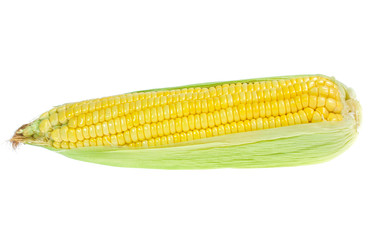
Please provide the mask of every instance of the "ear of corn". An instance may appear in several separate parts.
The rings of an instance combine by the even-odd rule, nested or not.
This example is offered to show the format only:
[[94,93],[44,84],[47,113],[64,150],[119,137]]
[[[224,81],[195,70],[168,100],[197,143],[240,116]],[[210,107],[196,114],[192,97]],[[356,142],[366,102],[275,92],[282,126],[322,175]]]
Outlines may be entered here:
[[161,89],[155,89],[61,105],[43,114],[32,123],[22,126],[11,140],[14,144],[25,143],[44,147],[75,159],[113,166],[168,169],[241,168],[289,166],[311,164],[329,160],[344,151],[355,139],[360,121],[360,107],[352,90],[333,78],[321,75],[299,75],[224,82],[208,83]]

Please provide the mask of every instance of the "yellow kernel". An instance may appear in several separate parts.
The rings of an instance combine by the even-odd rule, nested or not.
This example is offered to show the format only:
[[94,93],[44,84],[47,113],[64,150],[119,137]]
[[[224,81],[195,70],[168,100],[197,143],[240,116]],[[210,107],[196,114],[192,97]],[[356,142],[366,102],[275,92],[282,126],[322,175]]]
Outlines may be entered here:
[[60,136],[63,141],[68,141],[68,132],[69,128],[67,126],[63,126],[62,128],[61,126],[60,132]]
[[66,149],[70,148],[69,147],[68,142],[61,142],[61,148]]
[[329,88],[329,92],[328,97],[331,98],[335,99],[338,92],[339,91],[333,88]]
[[230,94],[228,94],[227,97],[227,103],[228,107],[232,107],[234,104],[233,96]]
[[289,85],[288,88],[291,99],[292,98],[296,97],[296,93],[294,88],[292,87],[294,86]]
[[260,102],[259,105],[259,110],[260,116],[261,118],[265,117],[265,107],[264,102]]
[[302,101],[300,96],[298,96],[294,99],[297,109],[298,110],[302,110],[303,109],[302,105]]
[[86,139],[89,139],[90,137],[89,131],[89,127],[87,126],[86,126],[82,128],[83,137]]
[[312,95],[310,96],[309,97],[309,107],[313,108],[314,109],[316,108],[317,104],[317,96],[313,95]]
[[270,91],[271,101],[273,101],[277,100],[277,92],[276,88],[273,88],[268,91]]
[[207,115],[207,120],[209,128],[210,127],[214,127],[215,125],[214,117],[213,113],[209,112]]
[[184,142],[187,141],[187,137],[186,133],[182,132],[181,134],[180,132],[180,142]]
[[88,125],[88,126],[93,124],[93,118],[92,120],[93,113],[89,112],[91,113],[87,112],[89,113],[86,113],[85,118],[85,124]]
[[[253,117],[253,115],[252,104],[248,103],[245,105],[246,111],[246,118],[248,119],[252,119]],[[224,122],[221,123],[225,124],[227,122],[222,123]]]
[[76,136],[77,140],[81,141],[84,140],[83,134],[82,133],[82,129],[81,128],[77,128],[76,131]]
[[111,108],[106,108],[105,111],[105,120],[107,121],[111,119],[112,117],[112,113]]
[[314,96],[318,96],[319,94],[319,88],[315,87],[311,88],[309,91],[309,95]]
[[131,132],[128,131],[124,132],[123,136],[124,136],[125,143],[128,144],[132,142],[131,138],[130,133]]
[[334,110],[332,111],[335,113],[341,113],[341,112],[343,108],[343,103],[342,105],[341,101],[337,101],[336,104],[336,106]]
[[56,142],[58,143],[62,141],[60,134],[60,132],[61,132],[59,128],[57,128],[53,130],[51,134],[51,138]]
[[[118,133],[119,133],[123,131],[121,125],[121,118],[119,117],[115,119],[114,120],[115,131]],[[122,118],[124,118],[123,116]]]
[[[169,105],[165,105],[164,107],[163,105],[163,111],[164,119],[170,119],[171,115],[170,117],[170,107]],[[150,123],[150,111],[151,110],[147,109],[145,111],[145,117],[146,123]]]
[[89,103],[83,103],[81,107],[81,112],[83,113],[87,113],[89,110]]
[[111,140],[110,136],[103,136],[102,138],[102,142],[104,146],[110,146],[111,144]]
[[245,120],[246,118],[246,112],[245,105],[243,104],[239,104],[238,107],[238,109],[240,120]]
[[294,117],[292,113],[288,113],[286,116],[287,118],[288,123],[289,127],[290,125],[294,125],[295,124]]
[[158,136],[157,129],[157,125],[156,123],[152,123],[151,125],[150,123],[150,132],[152,137],[155,138]]
[[159,122],[155,125],[157,125],[157,133],[159,137],[160,135],[160,137],[164,135],[163,128],[163,124],[160,122]]
[[85,126],[86,122],[85,121],[85,114],[82,113],[78,115],[77,120],[77,125],[78,127],[82,127]]
[[[109,133],[108,122],[105,122],[101,123],[101,124],[103,135],[109,135]],[[97,123],[96,127],[98,125]]]
[[177,102],[176,105],[177,118],[178,117],[182,117],[183,116],[183,112],[182,103],[181,102]]
[[138,112],[138,120],[140,125],[143,125],[145,122],[145,117],[144,110],[143,112],[142,110]]
[[81,107],[79,106],[75,106],[73,109],[74,116],[78,116],[81,112]]
[[282,92],[284,96],[285,99],[289,99],[290,97],[290,95],[289,88],[285,86],[283,87],[282,88]]
[[305,111],[308,121],[311,122],[313,116],[314,110],[312,108],[308,107],[303,110]]
[[158,121],[157,112],[156,108],[154,106],[151,110],[151,115],[150,113],[151,117],[151,122],[155,123],[156,122]]
[[252,103],[252,92],[248,91],[246,92],[245,93],[246,103],[249,104],[247,103]]
[[138,112],[134,112],[131,114],[132,120],[133,127],[134,125],[135,127],[139,125],[140,123],[139,118],[139,114]]
[[[194,115],[189,115],[188,118],[188,122],[189,128],[190,130],[194,130],[195,126],[195,119]],[[174,127],[175,129],[175,126]]]
[[337,105],[336,99],[335,101],[333,98],[328,98],[327,97],[325,106],[329,112],[333,112]]
[[280,116],[281,126],[288,126],[288,120],[286,116],[287,115],[282,115]]
[[274,117],[270,117],[269,119],[268,117],[268,127],[271,128],[275,128],[275,118]]
[[233,113],[234,121],[236,122],[240,121],[240,117],[239,112],[237,107],[233,107],[232,111]]
[[75,129],[69,129],[68,132],[68,140],[73,143],[77,141],[76,133]]
[[259,102],[263,102],[264,100],[264,94],[262,90],[260,90],[256,92],[257,94],[258,103]]
[[238,131],[237,127],[237,123],[236,122],[232,122],[231,124],[230,122],[231,133],[237,133]]
[[183,103],[182,101],[182,110],[183,116],[188,116],[189,114],[189,105],[188,101],[184,101]]
[[75,143],[71,142],[70,141],[68,147],[69,145],[69,149],[73,149],[77,147]]
[[70,119],[68,123],[68,127],[72,128],[76,128],[77,126],[77,117],[74,117]]
[[256,91],[253,91],[252,94],[252,99],[253,103],[255,103],[260,102],[258,100],[258,96]]
[[327,120],[330,121],[338,121],[337,114],[331,113],[329,113]]
[[253,119],[250,121],[251,125],[251,130],[254,130],[252,131],[257,130],[257,128],[256,119]]
[[114,134],[116,133],[115,128],[114,120],[109,120],[107,123],[108,129],[110,134]]
[[240,92],[239,94],[239,98],[240,104],[245,104],[246,102],[246,96],[245,92]]
[[269,125],[268,118],[263,118],[263,129],[268,129],[269,127]]
[[163,121],[164,119],[163,107],[162,106],[158,106],[157,109],[157,113],[158,121]]
[[114,118],[118,117],[119,112],[118,111],[118,106],[113,106],[111,109],[111,114],[112,118]]
[[56,113],[54,113],[49,116],[49,120],[52,126],[55,126],[59,124],[58,113],[54,112]]
[[69,119],[73,117],[74,116],[73,107],[69,107],[71,108],[66,109],[66,118]]
[[59,142],[53,142],[53,147],[57,148],[61,148],[61,143]]
[[302,94],[301,99],[301,103],[303,108],[305,108],[309,106],[309,95],[307,94]]
[[93,118],[92,116],[93,122],[93,124],[97,124],[99,121],[99,111],[94,111],[93,114]]
[[186,136],[187,134],[187,141],[191,141],[194,140],[193,137],[193,133],[194,132],[191,131],[187,132]]
[[226,111],[227,119],[230,124],[234,119],[233,113],[233,109],[231,108],[227,108]]
[[[250,131],[251,129],[251,125],[250,120],[246,120],[245,119],[244,124],[245,131]],[[223,130],[224,128],[223,124],[221,127],[223,127]]]
[[278,102],[277,101],[273,101],[269,104],[271,104],[271,111],[273,116],[278,116],[280,112],[280,114],[285,114],[285,105],[283,105],[283,101],[282,100]]
[[254,118],[258,118],[260,116],[259,105],[258,103],[254,103],[253,105],[252,103],[253,117]]
[[138,126],[137,128],[137,132],[138,140],[141,141],[145,139],[144,130],[143,131],[143,126]]
[[204,129],[208,127],[207,113],[206,115],[206,113],[202,113],[201,115],[200,113],[200,119],[201,127]]
[[167,136],[168,135],[170,134],[169,121],[167,120],[165,120],[162,122],[163,134]]
[[269,102],[264,102],[265,112],[265,117],[270,117],[272,114],[272,109],[271,102],[267,101]]
[[137,128],[136,127],[132,127],[134,128],[130,129],[130,137],[133,142],[137,142],[138,140]]
[[276,129],[277,127],[281,127],[281,120],[280,116],[278,116],[274,118],[275,125]]
[[[169,125],[170,133],[172,134],[176,133],[176,126],[175,121],[174,119],[170,119],[169,121]],[[193,116],[192,114],[191,116]]]
[[176,132],[180,133],[181,131],[182,133],[182,119],[180,118],[176,118],[175,121],[175,126]]
[[208,98],[207,101],[208,108],[208,112],[213,112],[215,109],[214,102],[212,98]]
[[318,88],[318,92],[319,96],[320,96],[325,98],[329,96],[329,88],[326,86],[321,86]]
[[327,118],[329,113],[327,109],[324,107],[320,107],[315,110],[317,111],[326,119]]
[[318,111],[314,111],[312,118],[312,122],[311,120],[312,123],[319,122],[323,121],[323,116],[321,116],[321,115]]
[[41,121],[39,125],[39,128],[40,132],[44,134],[48,132],[51,128],[51,124],[49,120],[50,119],[45,119]]
[[256,126],[257,130],[259,130],[263,129],[263,119],[261,118],[257,118],[256,121]]

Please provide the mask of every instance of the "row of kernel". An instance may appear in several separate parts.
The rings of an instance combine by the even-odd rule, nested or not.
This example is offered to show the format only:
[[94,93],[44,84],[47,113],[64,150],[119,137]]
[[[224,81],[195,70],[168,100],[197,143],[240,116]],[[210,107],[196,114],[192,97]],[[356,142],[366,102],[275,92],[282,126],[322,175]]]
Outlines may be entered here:
[[[85,101],[71,105],[66,108],[59,111],[58,112],[66,110],[66,118],[69,119],[73,116],[77,116],[82,113],[93,112],[93,111],[115,106],[116,105],[127,103],[131,103],[139,101],[143,102],[143,106],[147,105],[148,107],[153,106],[163,105],[169,102],[188,100],[204,99],[210,97],[220,96],[224,94],[244,93],[248,91],[265,91],[264,95],[270,95],[266,93],[272,88],[276,91],[278,85],[276,81],[265,81],[267,82],[243,83],[232,84],[225,87],[219,85],[208,89],[205,88],[198,91],[194,91],[195,89],[191,88],[187,91],[181,90],[177,91],[175,90],[164,92],[156,92],[134,93],[98,99]],[[294,90],[290,87],[290,89],[293,95]],[[288,87],[288,84],[284,85]]]
[[[54,141],[53,144],[56,148],[69,148],[95,146],[120,146],[124,145],[137,146],[154,146],[165,145],[180,142],[189,141],[197,139],[234,133],[258,130],[313,122],[323,121],[325,118],[321,113],[310,108],[306,108],[296,113],[290,113],[281,116],[248,120],[223,124],[215,127],[210,127],[203,129],[184,129],[189,131],[176,132],[171,131],[166,132],[166,128],[158,124],[161,127],[149,134],[148,136],[144,129],[134,128],[130,131],[111,135],[94,137],[86,139],[80,139],[77,141],[70,140],[61,142]],[[328,116],[328,121],[338,121],[342,120],[342,116],[339,114],[330,113]],[[155,127],[149,126],[153,129],[157,129]]]
[[[340,113],[342,109],[342,102],[329,98],[317,97],[313,95],[311,96],[304,94],[301,98],[297,97],[295,99],[274,101],[270,102],[265,102],[250,104],[240,104],[236,107],[218,111],[210,112],[206,109],[202,114],[202,120],[206,116],[214,116],[215,119],[226,119],[227,117],[234,116],[236,120],[242,120],[260,117],[266,117],[282,115],[286,113],[293,112],[308,107],[317,108],[325,107],[329,112]],[[182,117],[184,112],[187,117],[189,113],[181,106],[177,109],[179,110],[173,109],[170,114],[170,109],[165,108],[165,112],[161,107],[151,109],[151,111],[141,111],[138,113],[129,114],[125,117],[120,117],[116,114],[103,114],[102,113],[100,119],[97,111],[93,113],[94,118],[85,116],[83,113],[77,119],[77,117],[70,119],[68,126],[71,128],[85,127],[84,130],[89,128],[84,126],[86,125],[90,126],[90,132],[94,132],[97,128],[99,133],[103,128],[103,133],[97,134],[101,136],[109,132],[108,129],[112,132],[116,129],[120,131],[124,131],[128,128],[148,123],[166,120],[171,118]],[[49,120],[45,120],[40,124],[44,123]],[[196,112],[201,113],[202,109]],[[52,135],[56,135],[58,130]],[[195,118],[199,119],[198,114]],[[213,111],[215,109],[209,109]]]
[[[199,115],[191,115],[185,117],[167,120],[167,119],[157,123],[140,123],[132,119],[130,115],[127,117],[121,117],[94,125],[86,126],[82,128],[71,129],[66,126],[53,130],[51,136],[54,141],[68,141],[75,142],[78,140],[87,139],[93,137],[101,137],[106,135],[124,132],[131,129],[132,132],[136,138],[145,136],[147,138],[171,134],[178,132],[185,132],[191,130],[217,126],[235,121],[236,122],[242,120],[250,120],[254,118],[275,117],[290,113],[294,113],[303,108],[297,109],[297,107],[286,109],[283,104],[279,104],[279,109],[273,108],[277,105],[269,104],[264,105],[250,104],[245,105],[243,104],[236,107],[224,109],[210,113],[203,113]],[[325,107],[320,107],[315,109],[326,118],[329,112]],[[306,109],[312,109],[305,105]]]
[[[66,110],[61,110],[60,112],[51,114],[51,118],[56,123],[65,124],[67,120],[74,116],[78,116],[82,113],[83,114],[104,109],[110,113],[112,112],[114,117],[123,115],[129,112],[137,111],[155,106],[159,106],[174,102],[190,100],[202,99],[205,101],[212,95],[207,95],[206,92],[199,92],[199,95],[190,93],[190,96],[183,94],[173,96],[169,98],[165,96],[145,99],[129,102],[121,101],[121,97],[112,97],[116,99],[113,103],[119,104],[108,108],[107,102],[107,98],[93,101],[79,105],[75,104]],[[237,92],[230,94],[212,98],[208,101],[215,102],[216,107],[220,101],[229,103],[233,101],[235,106],[239,103],[268,101],[273,100],[277,100],[293,98],[297,95],[303,94],[308,91],[307,87],[305,83],[295,83],[293,86],[289,85],[288,87],[267,89],[243,92]],[[314,87],[309,91],[312,95],[316,93],[325,97],[328,96],[332,98],[339,99],[339,94],[338,90],[324,86],[317,87]]]
[[[238,92],[253,91],[282,87],[299,83],[309,82],[311,86],[311,84],[319,86],[321,85],[325,85],[336,88],[337,86],[331,81],[325,78],[321,77],[311,76],[313,77],[297,78],[285,80],[284,79],[278,80],[253,82],[245,83],[227,84],[219,85],[208,88],[187,88],[164,91],[157,91],[141,92],[131,93],[119,95],[98,99],[88,100],[77,103],[71,104],[66,104],[51,110],[59,112],[61,110],[76,106],[78,108],[82,108],[84,111],[88,106],[86,105],[101,105],[103,108],[116,105],[120,103],[124,103],[161,96],[167,96],[185,93],[211,92],[212,96],[214,96],[214,92],[218,95],[224,94],[225,90],[227,94],[230,91],[231,93]],[[231,90],[227,89],[231,87]]]
[[314,119],[315,113],[311,114],[310,111],[307,111],[309,114],[302,110],[297,113],[267,118],[261,118],[236,122],[232,122],[214,127],[210,127],[203,129],[190,130],[186,132],[178,132],[165,135],[158,135],[145,137],[143,132],[139,138],[139,133],[133,132],[132,134],[128,132],[124,133],[126,145],[134,143],[136,147],[149,147],[165,145],[181,142],[189,141],[216,136],[224,135],[233,133],[237,133],[279,127],[305,123],[309,122],[308,118],[311,118],[311,121],[321,121],[323,118]]
[[[161,106],[149,109],[147,105],[142,105],[140,100],[136,103],[128,103],[122,104],[109,108],[97,110],[91,113],[80,113],[77,118],[67,114],[67,118],[71,117],[69,121],[69,126],[75,128],[78,122],[80,126],[94,124],[98,122],[107,121],[118,116],[122,116],[135,111],[141,111],[139,114],[148,116],[153,113],[153,118],[155,118],[156,113],[168,115],[171,110],[174,114],[176,109],[176,115],[180,117],[180,116],[197,113],[218,110],[221,108],[232,107],[233,105],[237,105],[241,103],[262,102],[266,102],[276,100],[282,100],[284,97],[277,97],[276,91],[273,93],[266,90],[264,91],[260,91],[258,95],[256,91],[230,95],[223,95],[219,97],[193,101],[184,101],[173,104]],[[66,119],[59,116],[61,115],[54,114],[50,117],[54,127],[59,122],[63,124],[66,123]],[[141,109],[144,108],[144,111]]]
[[[158,106],[173,102],[189,100],[204,99],[211,97],[222,96],[222,94],[232,94],[234,99],[243,99],[247,98],[250,102],[253,94],[253,102],[258,98],[259,101],[267,101],[270,99],[280,99],[292,97],[301,93],[299,92],[305,93],[307,91],[307,87],[304,82],[296,83],[292,86],[286,84],[282,90],[279,88],[274,88],[275,84],[273,84],[269,81],[265,82],[255,82],[254,84],[240,83],[230,85],[230,87],[222,87],[218,86],[209,88],[204,91],[182,93],[169,96],[163,95],[159,97],[157,92],[137,93],[129,94],[81,102],[83,103],[74,104],[68,108],[60,111],[52,118],[60,118],[60,122],[62,123],[74,116],[78,116],[82,113],[86,113],[110,107],[119,109],[128,108],[132,111],[146,108],[147,107]],[[142,95],[148,98],[138,98]],[[267,88],[267,83],[269,83],[269,88]],[[240,91],[243,87],[245,91]],[[223,90],[227,88],[227,92]],[[254,93],[249,93],[247,92],[256,92]],[[238,85],[241,88],[237,88]],[[177,92],[173,90],[175,94]],[[258,97],[256,95],[258,93]]]
[[[325,107],[331,112],[340,113],[342,109],[342,103],[331,98],[317,97],[313,95],[304,94],[300,97],[295,97],[295,99],[290,99],[267,102],[263,102],[250,104],[243,104],[239,103],[238,108],[243,115],[246,111],[249,119],[253,114],[256,119],[256,117],[275,116],[290,112],[295,112],[309,106],[310,108]],[[169,105],[145,110],[126,115],[126,120],[127,124],[131,123],[135,126],[142,125],[146,123],[161,121],[168,119],[173,119],[179,117],[187,116],[191,114],[209,113],[220,109],[213,104],[212,99],[211,102],[203,101],[196,101],[197,105],[193,106],[194,102],[186,102]],[[124,118],[117,110],[114,111],[109,108],[108,109],[86,114],[82,114],[69,120],[68,126],[71,128],[83,127],[86,125],[96,124],[100,122],[110,121],[119,117]],[[225,104],[221,107],[233,106],[233,101],[231,104]]]

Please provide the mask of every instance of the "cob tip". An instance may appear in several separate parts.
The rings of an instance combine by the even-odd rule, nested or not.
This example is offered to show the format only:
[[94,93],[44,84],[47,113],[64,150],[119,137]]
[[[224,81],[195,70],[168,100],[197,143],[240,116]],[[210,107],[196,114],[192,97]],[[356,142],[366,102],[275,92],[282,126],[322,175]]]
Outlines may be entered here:
[[23,134],[23,130],[30,124],[25,124],[16,130],[13,136],[9,141],[11,144],[13,149],[17,149],[20,144],[24,143],[24,142],[26,138]]

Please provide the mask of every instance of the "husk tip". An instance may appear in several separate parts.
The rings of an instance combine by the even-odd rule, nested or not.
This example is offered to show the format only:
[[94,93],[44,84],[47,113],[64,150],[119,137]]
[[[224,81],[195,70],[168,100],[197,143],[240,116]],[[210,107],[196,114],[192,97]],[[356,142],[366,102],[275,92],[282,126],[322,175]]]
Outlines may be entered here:
[[28,125],[29,124],[25,124],[16,130],[13,136],[9,141],[12,146],[13,149],[16,150],[18,148],[20,144],[24,143],[24,142],[26,138],[22,133],[22,130],[26,128]]

